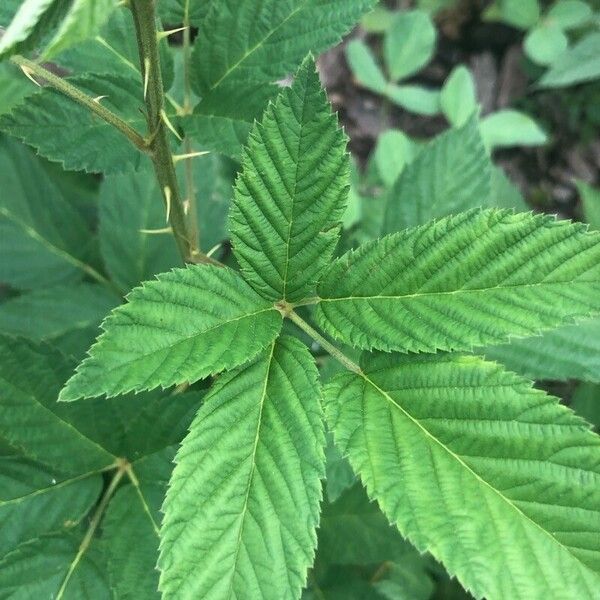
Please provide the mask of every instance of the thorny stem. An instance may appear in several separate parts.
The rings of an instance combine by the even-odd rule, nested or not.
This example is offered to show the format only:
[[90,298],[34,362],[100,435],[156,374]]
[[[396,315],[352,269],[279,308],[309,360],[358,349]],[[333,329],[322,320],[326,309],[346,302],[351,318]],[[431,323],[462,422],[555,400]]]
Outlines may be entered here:
[[86,108],[125,135],[135,147],[144,152],[148,150],[145,139],[127,123],[100,103],[80,90],[64,79],[56,75],[37,63],[29,60],[21,56],[13,56],[10,61],[17,65],[29,75],[35,76],[39,78],[48,85]]
[[74,559],[71,563],[55,599],[60,600],[63,598],[69,582],[79,563],[92,542],[95,533],[101,521],[105,511],[121,480],[127,472],[128,464],[124,459],[119,459],[116,472],[98,504],[76,555]]
[[351,371],[362,375],[362,371],[359,365],[354,362],[326,339],[317,331],[292,310],[286,313],[286,316],[315,341],[334,358],[344,366]]
[[189,220],[180,193],[169,140],[169,130],[164,107],[164,94],[159,54],[156,20],[155,0],[131,0],[130,5],[135,26],[142,76],[144,83],[149,152],[163,196],[169,221],[172,227],[178,249],[185,262],[217,264],[214,260],[201,253],[193,233],[188,224]]

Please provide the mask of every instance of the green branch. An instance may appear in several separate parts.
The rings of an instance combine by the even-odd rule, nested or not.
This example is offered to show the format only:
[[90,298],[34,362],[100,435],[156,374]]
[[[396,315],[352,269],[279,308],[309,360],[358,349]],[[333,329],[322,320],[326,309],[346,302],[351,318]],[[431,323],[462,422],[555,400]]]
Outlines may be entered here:
[[34,76],[38,78],[48,85],[86,108],[122,133],[135,147],[143,152],[148,152],[148,147],[145,139],[140,134],[121,118],[94,99],[83,92],[64,79],[54,74],[37,63],[20,56],[13,56],[10,61],[17,65],[30,77]]
[[150,155],[165,204],[168,220],[171,225],[178,249],[184,261],[194,263],[215,263],[212,259],[200,252],[194,230],[190,227],[186,207],[181,197],[173,160],[169,138],[170,125],[164,107],[164,94],[158,43],[159,37],[156,25],[155,0],[131,0],[130,5],[135,25],[142,77],[144,82],[144,91]]

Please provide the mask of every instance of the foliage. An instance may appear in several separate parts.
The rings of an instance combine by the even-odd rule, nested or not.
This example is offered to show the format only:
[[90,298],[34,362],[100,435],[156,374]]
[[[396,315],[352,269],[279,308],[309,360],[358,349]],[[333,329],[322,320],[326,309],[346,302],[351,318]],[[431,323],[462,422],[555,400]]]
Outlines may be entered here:
[[[584,225],[529,211],[519,192],[493,160],[492,150],[503,145],[538,145],[547,139],[535,121],[511,108],[481,117],[473,78],[465,66],[455,68],[440,91],[408,83],[434,56],[437,32],[426,10],[381,11],[371,30],[383,33],[382,65],[364,41],[352,40],[345,49],[359,84],[407,109],[430,115],[442,111],[452,127],[426,142],[392,129],[381,135],[363,174],[351,161],[345,136],[322,87],[313,56],[333,45],[375,4],[370,0],[238,1],[130,0],[128,8],[112,2],[28,0],[2,6],[1,78],[15,94],[0,94],[0,250],[0,384],[0,598],[357,598],[425,600],[432,597],[521,598],[593,598],[600,583],[600,439],[590,426],[598,426],[600,263],[598,190],[580,181]],[[583,2],[562,0],[541,17],[536,3],[523,4],[511,17],[519,27],[579,28],[588,22]],[[525,378],[580,382],[569,408]],[[162,26],[184,24],[179,46]],[[291,85],[277,84],[292,72]]]

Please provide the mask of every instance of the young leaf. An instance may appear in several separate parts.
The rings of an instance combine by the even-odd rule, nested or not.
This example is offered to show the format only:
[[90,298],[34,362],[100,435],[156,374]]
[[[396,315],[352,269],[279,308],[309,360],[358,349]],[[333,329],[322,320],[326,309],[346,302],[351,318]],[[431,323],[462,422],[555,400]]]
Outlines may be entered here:
[[[460,129],[451,129],[424,145],[415,159],[402,173],[400,177],[389,191],[383,233],[391,233],[405,228],[424,224],[433,219],[480,206],[490,206],[489,202],[491,187],[491,163],[483,145],[475,116]],[[457,147],[461,147],[461,152],[456,152]]]
[[325,275],[318,290],[321,300],[317,307],[317,317],[324,329],[337,338],[357,347],[404,351],[467,350],[474,346],[503,342],[511,335],[533,335],[572,319],[600,312],[600,234],[586,231],[585,226],[555,219],[547,215],[515,214],[507,210],[474,210],[370,242],[338,259]]
[[434,115],[440,112],[440,95],[439,91],[426,88],[419,85],[403,85],[389,84],[386,90],[386,95],[391,101],[405,109],[416,114]]
[[0,135],[0,171],[2,175],[2,192],[0,196],[0,280],[18,289],[45,288],[54,284],[77,281],[90,267],[85,263],[90,233],[85,223],[50,176],[41,160],[26,147],[4,135]]
[[368,45],[363,41],[359,39],[355,39],[348,43],[345,50],[346,57],[354,76],[360,85],[367,89],[379,94],[385,94],[388,83],[376,60]]
[[440,105],[444,114],[453,127],[461,127],[466,124],[468,120],[477,109],[477,101],[475,83],[470,71],[465,66],[461,65],[454,68],[445,82],[440,95]]
[[[27,102],[17,106],[11,113],[0,117],[0,129],[17,137],[35,148],[39,154],[52,161],[61,162],[65,169],[80,170],[91,172],[118,173],[126,171],[132,166],[137,169],[141,163],[143,156],[123,135],[112,126],[93,115],[85,108],[51,88],[44,88],[27,98]],[[135,79],[120,76],[104,75],[71,78],[70,82],[91,97],[102,97],[101,101],[135,129],[142,131],[146,126],[145,118],[139,109],[141,103],[139,83]]]
[[541,65],[551,65],[560,55],[564,53],[568,46],[568,39],[563,30],[553,23],[542,23],[528,32],[524,41],[524,49],[527,56],[533,61]]
[[600,76],[600,33],[592,32],[579,40],[576,44],[561,55],[539,81],[539,86],[543,88],[559,88],[595,79]]
[[430,61],[435,50],[436,38],[436,30],[428,14],[419,10],[406,10],[397,12],[393,18],[385,34],[384,41],[384,55],[387,68],[391,81],[396,82],[417,72]]
[[374,151],[373,158],[380,177],[386,186],[391,187],[398,178],[405,167],[413,161],[417,152],[416,144],[407,136],[403,132],[398,130],[391,129],[381,134],[378,138],[376,147]]
[[565,30],[577,28],[587,24],[593,14],[591,7],[587,3],[580,0],[558,0],[550,9],[546,16],[548,20]]
[[0,404],[0,430],[3,438],[25,456],[60,470],[64,473],[78,475],[84,472],[96,471],[111,465],[116,458],[99,445],[85,436],[69,423],[53,412],[52,406],[67,375],[66,364],[57,352],[46,346],[37,346],[24,340],[0,336],[0,381],[3,391],[3,400]]
[[490,206],[500,208],[511,208],[518,212],[527,212],[531,209],[526,202],[517,186],[510,180],[504,171],[500,167],[493,165],[492,168]]
[[532,389],[529,382],[477,357],[450,355],[425,356],[377,354],[363,361],[364,374],[339,374],[326,389],[326,411],[337,440],[364,482],[371,497],[377,499],[384,513],[420,551],[429,551],[478,598],[592,597],[600,584],[600,522],[598,510],[600,503],[600,438],[590,432],[586,423],[545,393]]
[[487,357],[501,363],[511,370],[532,379],[553,380],[565,381],[571,379],[600,382],[600,318],[586,320],[574,325],[567,325],[545,333],[541,336],[523,339],[513,339],[510,343],[478,350]]
[[490,114],[482,119],[480,125],[481,135],[487,149],[515,146],[537,146],[546,143],[547,135],[534,119],[519,111],[506,109]]
[[60,394],[61,401],[102,395],[113,396],[131,391],[147,390],[160,386],[164,388],[183,382],[191,382],[240,364],[253,357],[275,338],[281,326],[281,315],[271,304],[261,298],[232,270],[209,266],[192,265],[185,268],[173,270],[133,290],[128,296],[126,304],[115,309],[102,325],[104,331]]
[[[83,537],[72,533],[40,537],[23,545],[0,560],[0,597],[16,600],[28,600],[32,598],[58,598],[62,589],[61,599],[69,600],[92,598],[96,600],[109,600],[113,598],[103,567],[104,558],[96,547],[92,546],[79,559],[78,552]],[[71,565],[75,567],[69,577]]]
[[98,500],[102,487],[102,477],[97,473],[87,473],[69,478],[25,459],[19,458],[3,458],[0,476],[0,528],[2,532],[0,539],[0,558],[21,544],[44,534],[66,531],[76,526]]
[[296,338],[281,337],[254,361],[219,379],[196,418],[177,455],[175,468],[165,503],[161,542],[161,589],[167,598],[263,598],[267,599],[298,598],[306,580],[306,572],[314,556],[321,490],[320,478],[324,475],[324,438],[317,370],[307,348]]
[[500,10],[502,21],[515,27],[526,30],[532,27],[538,22],[540,15],[540,5],[539,0],[500,0]]
[[256,125],[245,150],[230,217],[230,229],[236,257],[248,282],[267,299],[294,301],[303,299],[313,291],[318,277],[331,258],[338,239],[340,223],[345,208],[349,179],[349,163],[345,148],[346,139],[330,109],[313,62],[309,57],[302,65],[291,88],[284,90],[275,103],[269,106],[261,123]]

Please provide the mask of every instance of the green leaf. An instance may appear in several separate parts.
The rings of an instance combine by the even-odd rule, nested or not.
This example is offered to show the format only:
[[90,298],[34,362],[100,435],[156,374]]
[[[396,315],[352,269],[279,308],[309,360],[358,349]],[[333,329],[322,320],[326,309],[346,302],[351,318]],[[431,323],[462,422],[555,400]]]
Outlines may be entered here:
[[413,161],[417,153],[416,144],[400,130],[389,129],[378,136],[376,146],[373,157],[376,167],[381,178],[386,186],[391,187],[398,178],[405,167]]
[[[18,106],[9,114],[0,117],[0,129],[19,138],[36,149],[39,154],[55,162],[61,162],[65,169],[80,170],[91,172],[118,173],[128,170],[131,166],[138,168],[144,156],[115,128],[92,114],[85,108],[51,88],[44,89],[28,97],[27,102]],[[71,83],[92,97],[103,96],[102,103],[140,132],[146,128],[145,118],[139,110],[143,102],[141,98],[142,89],[134,78],[126,78],[121,76],[104,75],[71,78]]]
[[83,435],[96,442],[113,455],[126,458],[131,462],[153,454],[180,442],[184,437],[194,416],[202,402],[203,392],[193,392],[172,394],[156,391],[109,398],[102,397],[74,403],[58,402],[52,407],[54,413],[73,426]]
[[135,289],[128,295],[126,304],[115,309],[102,325],[104,331],[60,394],[61,401],[103,395],[111,396],[132,391],[142,391],[160,386],[164,388],[183,382],[192,382],[225,369],[229,369],[251,358],[274,339],[281,326],[281,315],[270,303],[262,299],[232,270],[209,266],[190,265],[186,268],[173,270]]
[[480,125],[481,136],[487,148],[491,149],[514,146],[538,146],[546,143],[548,139],[546,134],[533,118],[521,112],[509,109],[490,114],[482,119]]
[[453,127],[461,127],[466,124],[472,114],[476,111],[478,106],[476,94],[475,83],[470,71],[465,66],[461,65],[454,68],[445,82],[440,95],[440,105],[444,114]]
[[537,23],[540,17],[540,5],[538,0],[500,0],[500,13],[502,21],[521,29],[529,29]]
[[592,32],[579,40],[576,44],[561,55],[547,72],[541,78],[538,85],[543,88],[560,88],[595,79],[600,77],[600,33]]
[[157,9],[161,18],[165,24],[171,25],[179,23],[183,23],[186,12],[186,6],[189,13],[189,20],[192,25],[200,26],[205,18],[210,7],[211,3],[203,0],[162,0],[157,4]]
[[553,23],[542,23],[529,31],[524,40],[524,49],[527,56],[536,63],[545,66],[550,65],[557,60],[559,56],[565,52],[568,46],[568,39],[562,29]]
[[329,502],[335,502],[345,490],[351,486],[357,480],[347,460],[343,457],[334,443],[332,435],[327,435],[327,443],[325,451],[326,459],[326,491]]
[[[491,163],[483,145],[477,125],[477,121],[474,116],[466,125],[459,129],[451,129],[430,141],[421,148],[418,155],[410,165],[406,167],[399,178],[389,191],[383,233],[391,233],[405,228],[423,224],[433,219],[480,206],[489,206],[491,187]],[[456,152],[457,147],[461,147],[461,152]]]
[[596,230],[600,230],[600,190],[591,186],[583,181],[577,181],[576,186],[579,193],[584,217],[586,222],[590,224],[591,228]]
[[519,212],[525,212],[530,209],[516,185],[511,181],[500,167],[493,165],[492,170],[491,187],[490,206],[501,208],[512,208]]
[[[153,172],[148,168],[136,173],[131,170],[125,173],[107,176],[103,181],[100,192],[99,219],[100,246],[105,266],[112,279],[121,289],[126,291],[157,274],[180,264],[180,260],[173,236],[166,223],[164,203]],[[152,233],[153,230],[163,230],[163,233]]]
[[345,52],[348,63],[354,76],[360,85],[376,93],[383,94],[385,93],[388,83],[369,47],[365,42],[359,39],[351,40],[346,46]]
[[29,600],[33,598],[57,598],[69,571],[70,566],[75,563],[75,569],[69,577],[60,597],[63,600],[80,600],[84,598],[92,598],[96,600],[111,600],[112,596],[103,567],[103,558],[95,547],[90,548],[75,562],[81,541],[81,537],[74,534],[60,534],[41,537],[21,546],[0,561],[0,597],[15,600]]
[[363,360],[364,374],[340,374],[326,389],[326,413],[337,440],[366,485],[370,497],[377,499],[384,513],[420,551],[429,551],[478,598],[592,597],[600,582],[600,521],[597,514],[600,503],[600,438],[590,432],[586,423],[545,393],[532,389],[529,382],[477,357],[450,355],[427,356],[378,354]]
[[571,408],[579,415],[595,426],[596,430],[600,429],[600,384],[583,383],[578,386],[573,395],[571,404]]
[[65,0],[24,0],[18,8],[6,30],[0,39],[0,58],[30,49],[40,42],[49,30],[60,21],[67,11],[69,3]]
[[251,363],[223,376],[218,380],[193,424],[177,455],[175,468],[165,503],[161,545],[161,589],[167,598],[262,598],[267,599],[298,598],[306,580],[306,571],[313,559],[321,495],[321,479],[324,475],[324,438],[317,370],[307,348],[296,338],[282,337]]
[[419,554],[402,537],[396,528],[390,526],[388,519],[380,510],[376,502],[371,502],[361,484],[357,483],[343,492],[335,502],[324,504],[318,534],[318,560],[330,564],[359,564],[363,565],[394,561],[403,561]]
[[439,113],[440,109],[440,92],[436,90],[431,90],[418,85],[401,85],[389,84],[386,90],[386,96],[394,103],[411,112],[418,114],[431,116]]
[[72,334],[76,332],[84,333],[83,338],[96,329],[105,315],[120,302],[118,298],[100,286],[84,283],[78,285],[47,287],[8,299],[0,304],[0,331],[8,334],[22,336],[37,342],[46,341],[58,345]]
[[89,38],[94,37],[108,19],[117,5],[117,0],[73,0],[57,32],[44,51],[44,56],[49,59],[69,47],[77,44]]
[[3,258],[0,262],[0,281],[19,289],[42,288],[55,284],[75,281],[91,268],[86,263],[90,232],[86,225],[47,171],[42,161],[23,145],[0,134],[0,171],[2,175],[2,193],[0,197],[0,252]]
[[323,328],[335,337],[355,347],[405,351],[470,350],[472,346],[504,342],[511,335],[535,335],[541,330],[555,327],[574,318],[581,318],[600,312],[600,234],[586,231],[585,225],[555,220],[552,216],[498,210],[474,210],[408,230],[368,243],[338,259],[327,272],[318,289],[321,298],[316,314]]
[[68,478],[25,459],[17,458],[2,458],[0,462],[2,466],[0,474],[0,526],[2,533],[0,540],[0,558],[19,545],[43,534],[66,531],[76,526],[89,511],[98,499],[102,488],[102,479],[98,473],[85,473],[72,478]]
[[[159,599],[158,584],[158,573],[156,569],[159,541],[158,530],[154,518],[145,502],[148,498],[157,512],[164,496],[164,490],[159,484],[145,485],[143,503],[134,486],[128,485],[117,491],[108,508],[103,524],[103,539],[107,545],[107,567],[112,588],[119,599]],[[135,551],[132,551],[132,540],[135,540]]]
[[[426,569],[426,564],[423,558],[416,553],[404,557],[401,561],[389,564],[389,572],[386,578],[375,582],[374,585],[381,595],[388,600],[430,600],[435,588],[434,583]],[[443,600],[449,600],[445,595]]]
[[35,91],[34,87],[23,75],[19,68],[15,65],[8,62],[0,63],[0,115],[9,113],[12,109],[23,101],[27,96]]
[[[325,3],[320,0],[270,0],[258,3],[254,0],[217,0],[211,3],[199,34],[195,42],[192,61],[195,67],[193,80],[194,90],[203,100],[199,108],[200,114],[212,114],[201,108],[202,103],[214,105],[224,102],[238,110],[226,116],[234,117],[245,108],[243,104],[236,106],[229,103],[228,97],[232,94],[243,100],[250,90],[262,89],[268,94],[269,85],[296,69],[309,50],[316,54],[337,43],[365,12],[375,4],[374,0],[332,0]],[[258,102],[254,105],[251,117],[259,115],[264,102]]]
[[407,10],[396,12],[385,34],[383,48],[386,65],[391,81],[396,82],[416,73],[430,61],[435,51],[436,39],[436,30],[428,14],[419,10]]
[[513,339],[510,343],[478,350],[489,358],[500,362],[510,369],[531,379],[554,380],[565,381],[571,379],[600,382],[600,319],[595,318],[584,321],[578,324],[565,326],[546,332],[542,336],[523,339]]
[[222,154],[236,160],[241,160],[242,147],[245,143],[252,128],[252,123],[230,117],[210,115],[195,114],[181,119],[182,127],[192,137],[199,147]]
[[587,3],[580,0],[558,0],[550,9],[545,17],[554,24],[565,30],[577,28],[587,24],[590,20],[593,14],[591,7]]
[[348,191],[349,163],[345,148],[346,140],[328,104],[312,59],[307,59],[299,70],[292,86],[282,92],[275,103],[269,106],[261,123],[254,128],[243,157],[241,173],[237,180],[233,205],[230,215],[230,231],[236,257],[248,282],[265,298],[292,302],[303,299],[313,290],[320,274],[332,257],[337,242]]
[[25,456],[50,466],[60,469],[63,473],[79,475],[83,472],[95,471],[111,465],[115,459],[110,453],[82,434],[72,425],[53,412],[53,405],[66,378],[68,363],[55,351],[46,346],[37,346],[25,340],[0,336],[0,383],[2,387],[2,402],[0,406],[0,429],[2,437]]

